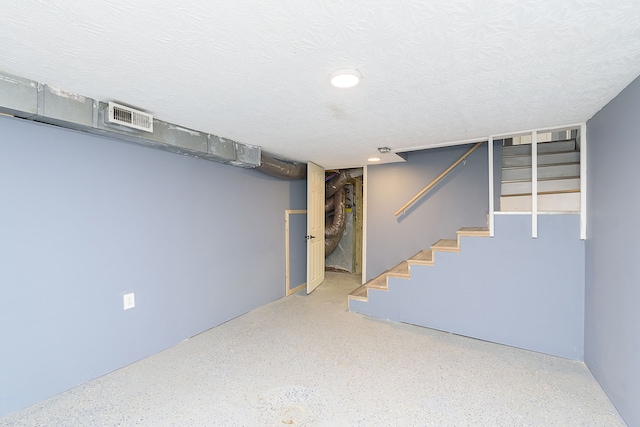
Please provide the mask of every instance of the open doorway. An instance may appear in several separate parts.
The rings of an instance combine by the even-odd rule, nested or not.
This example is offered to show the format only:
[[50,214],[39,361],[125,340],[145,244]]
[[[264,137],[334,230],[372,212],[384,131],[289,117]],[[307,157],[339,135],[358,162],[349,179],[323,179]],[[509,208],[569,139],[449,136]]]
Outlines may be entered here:
[[[326,234],[323,238],[325,249],[324,270],[332,273],[333,281],[340,280],[339,276],[344,275],[344,282],[361,284],[365,258],[364,251],[365,197],[364,187],[365,183],[363,167],[354,169],[329,170],[325,172],[325,189],[329,197],[325,197],[325,231],[329,229],[330,236]],[[286,210],[285,215],[285,230],[286,252],[285,268],[286,296],[303,291],[306,287],[307,264],[306,259],[307,210]],[[341,189],[344,194],[335,194]]]
[[364,215],[364,195],[363,168],[352,168],[354,169],[327,170],[325,176],[326,186],[325,223],[325,270],[361,277],[363,269],[363,237]]

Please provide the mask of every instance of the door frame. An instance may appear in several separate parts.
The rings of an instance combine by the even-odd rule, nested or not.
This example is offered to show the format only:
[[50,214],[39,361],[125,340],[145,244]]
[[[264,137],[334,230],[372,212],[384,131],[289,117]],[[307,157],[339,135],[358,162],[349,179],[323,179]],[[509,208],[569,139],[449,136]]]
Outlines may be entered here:
[[[285,252],[285,296],[288,296],[301,290],[306,287],[306,280],[303,284],[298,285],[291,289],[290,276],[290,230],[289,221],[290,215],[301,214],[305,214],[308,212],[305,210],[285,210],[285,245],[286,243]],[[304,246],[306,252],[306,243]],[[305,258],[306,261],[306,255]]]

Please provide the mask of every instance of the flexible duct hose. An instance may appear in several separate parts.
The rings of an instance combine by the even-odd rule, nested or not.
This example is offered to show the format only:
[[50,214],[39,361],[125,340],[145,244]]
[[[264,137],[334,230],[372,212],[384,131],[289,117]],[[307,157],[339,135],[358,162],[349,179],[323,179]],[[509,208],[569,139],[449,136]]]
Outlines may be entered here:
[[343,171],[328,181],[325,185],[325,198],[328,198],[332,196],[347,183],[347,181],[351,178],[349,172]]
[[[331,254],[337,246],[346,228],[345,216],[346,204],[346,192],[343,187],[351,180],[349,172],[343,171],[328,181],[325,185],[325,212],[335,211],[332,216],[328,215],[325,220],[325,257]],[[307,173],[307,165],[303,163],[294,163],[272,157],[263,152],[261,155],[261,164],[255,170],[277,178],[290,179],[306,179]]]
[[[337,247],[346,229],[346,191],[344,187],[346,184],[353,181],[348,171],[341,173],[327,182],[325,188],[326,194],[330,194],[325,205],[325,211],[327,211],[327,207],[333,205],[334,213],[332,217],[327,216],[325,222],[325,257],[329,256]],[[328,218],[331,218],[330,223]]]
[[307,174],[307,165],[304,163],[295,163],[277,159],[262,152],[261,157],[261,162],[260,166],[256,167],[255,170],[278,178],[291,179],[305,179]]
[[325,223],[325,237],[334,236],[337,234],[341,234],[340,230],[343,228],[345,221],[346,192],[346,191],[342,188],[336,192],[333,197],[335,209],[333,216],[326,216]]

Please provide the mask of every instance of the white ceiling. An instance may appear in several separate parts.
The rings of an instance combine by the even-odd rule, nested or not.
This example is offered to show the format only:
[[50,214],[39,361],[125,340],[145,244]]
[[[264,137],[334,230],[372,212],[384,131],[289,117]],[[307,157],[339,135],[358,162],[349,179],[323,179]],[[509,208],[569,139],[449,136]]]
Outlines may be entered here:
[[[286,159],[315,162],[326,167],[360,166],[383,145],[403,151],[521,130],[576,123],[587,120],[640,74],[640,0],[251,0],[217,1],[189,0],[112,0],[101,2],[81,0],[2,0],[0,6],[0,70],[99,100],[115,100],[152,112],[158,119],[261,147],[264,151]],[[331,88],[328,78],[332,70],[355,67],[364,75],[360,85],[350,90]],[[388,153],[382,161],[398,158]]]

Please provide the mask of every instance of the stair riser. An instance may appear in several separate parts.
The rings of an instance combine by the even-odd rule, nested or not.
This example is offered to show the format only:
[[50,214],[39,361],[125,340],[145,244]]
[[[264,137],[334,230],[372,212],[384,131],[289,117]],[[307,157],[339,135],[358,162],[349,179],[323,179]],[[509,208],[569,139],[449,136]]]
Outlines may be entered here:
[[[562,141],[542,143],[537,144],[537,149],[538,153],[546,153],[568,151],[576,150],[576,145],[575,140],[569,140],[567,141]],[[531,144],[521,144],[523,145],[507,146],[503,147],[503,156],[508,156],[526,154],[531,154]]]
[[[561,194],[538,195],[538,212],[580,212],[580,193],[565,193]],[[503,212],[530,212],[532,208],[531,200],[531,196],[512,196],[510,197],[501,197],[500,202],[500,210]]]
[[[538,193],[553,192],[557,192],[580,191],[580,178],[572,178],[570,179],[559,179],[538,181]],[[516,182],[501,183],[501,195],[505,196],[517,194],[531,194],[532,190],[532,183],[529,181],[520,181]]]
[[[580,175],[580,164],[570,164],[568,165],[558,165],[538,167],[538,179],[546,179],[575,177]],[[502,181],[510,181],[531,179],[532,173],[531,167],[521,167],[523,168],[503,169],[502,174]]]
[[[579,163],[580,159],[580,153],[575,151],[571,152],[567,152],[539,155],[537,160],[539,165],[548,165],[566,163]],[[531,155],[527,154],[528,155],[523,155],[507,157],[503,157],[503,167],[514,167],[531,166],[532,162]]]

